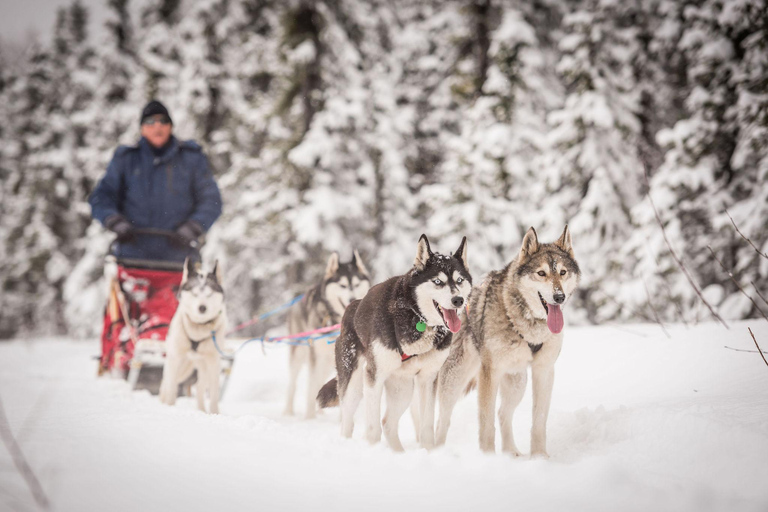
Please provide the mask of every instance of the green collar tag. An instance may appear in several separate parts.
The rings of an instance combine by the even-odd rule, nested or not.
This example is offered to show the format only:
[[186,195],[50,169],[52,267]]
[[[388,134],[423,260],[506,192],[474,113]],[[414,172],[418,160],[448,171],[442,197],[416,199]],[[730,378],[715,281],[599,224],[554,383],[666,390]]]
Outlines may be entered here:
[[420,332],[424,332],[426,330],[427,324],[423,321],[419,321],[416,325],[416,330]]

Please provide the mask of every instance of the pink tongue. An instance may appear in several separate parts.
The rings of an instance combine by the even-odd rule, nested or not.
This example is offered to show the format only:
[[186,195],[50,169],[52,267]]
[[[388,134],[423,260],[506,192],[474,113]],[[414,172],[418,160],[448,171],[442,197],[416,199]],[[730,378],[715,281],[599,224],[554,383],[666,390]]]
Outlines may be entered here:
[[552,333],[557,334],[561,332],[563,328],[564,324],[563,316],[561,310],[560,305],[547,304],[548,311],[547,320],[547,325],[549,329]]
[[449,330],[453,333],[457,333],[461,327],[461,322],[457,313],[458,310],[450,309],[442,309],[442,314],[448,325]]

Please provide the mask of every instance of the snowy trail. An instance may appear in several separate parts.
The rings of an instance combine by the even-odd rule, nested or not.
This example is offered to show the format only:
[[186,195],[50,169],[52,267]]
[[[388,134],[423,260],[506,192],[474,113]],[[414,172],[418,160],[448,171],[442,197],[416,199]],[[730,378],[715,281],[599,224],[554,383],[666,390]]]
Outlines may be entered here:
[[[95,378],[97,343],[66,340],[17,341],[0,344],[0,395],[13,430],[56,511],[73,511],[348,510],[513,510],[697,510],[768,511],[768,488],[763,484],[768,463],[768,369],[758,355],[725,350],[722,345],[753,350],[747,326],[768,346],[768,324],[755,321],[735,323],[729,331],[712,324],[671,328],[672,340],[665,338],[656,326],[633,326],[569,328],[558,365],[548,432],[550,461],[482,455],[477,446],[476,396],[474,392],[457,405],[446,447],[429,453],[417,448],[408,412],[400,423],[406,454],[392,454],[384,444],[371,447],[362,439],[362,421],[358,420],[353,441],[339,438],[336,409],[310,422],[281,416],[286,380],[287,348],[268,346],[266,357],[256,345],[247,346],[238,358],[220,416],[212,417],[197,412],[192,399],[182,399],[176,408],[165,407],[146,392],[130,392],[124,382]],[[0,451],[0,510],[25,511],[37,510],[5,448]],[[520,450],[528,451],[531,410],[530,389],[515,416],[514,429]]]

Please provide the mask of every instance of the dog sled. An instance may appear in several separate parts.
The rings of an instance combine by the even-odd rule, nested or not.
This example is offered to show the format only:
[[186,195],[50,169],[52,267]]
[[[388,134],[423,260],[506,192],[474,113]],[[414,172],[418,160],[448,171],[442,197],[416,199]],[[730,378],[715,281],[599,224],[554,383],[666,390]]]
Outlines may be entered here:
[[[154,395],[159,392],[166,352],[165,342],[170,324],[178,306],[177,292],[183,276],[183,263],[157,260],[122,259],[116,257],[113,242],[105,262],[105,273],[108,283],[108,299],[104,315],[98,375],[110,374],[127,380],[133,389],[147,389]],[[143,228],[135,233],[172,237],[177,236],[172,232]],[[225,383],[231,366],[227,361],[222,361]]]

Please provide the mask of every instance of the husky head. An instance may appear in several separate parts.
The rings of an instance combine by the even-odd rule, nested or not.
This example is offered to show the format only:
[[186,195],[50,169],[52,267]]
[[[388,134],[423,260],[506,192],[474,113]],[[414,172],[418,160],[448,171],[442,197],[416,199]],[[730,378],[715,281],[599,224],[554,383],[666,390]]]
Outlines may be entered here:
[[193,323],[204,324],[212,321],[219,317],[224,307],[224,296],[221,284],[222,280],[220,264],[216,261],[212,270],[206,274],[198,271],[199,265],[194,264],[188,257],[184,264],[184,270],[180,287],[179,310],[186,315]]
[[340,263],[338,253],[334,252],[329,259],[323,282],[323,295],[325,299],[337,315],[342,316],[347,306],[354,300],[363,298],[370,287],[370,279],[369,274],[358,252],[354,249],[352,260],[347,263]]
[[453,255],[444,255],[432,252],[426,235],[422,234],[418,242],[417,253],[411,275],[411,281],[416,302],[421,315],[425,318],[427,324],[433,326],[444,326],[454,333],[460,331],[461,325],[458,312],[467,304],[472,287],[472,282],[467,263],[467,244],[466,237],[463,238],[459,247]]
[[529,228],[523,240],[515,269],[515,279],[517,286],[536,318],[546,318],[549,330],[556,334],[561,332],[564,325],[562,308],[568,301],[579,283],[581,275],[579,267],[575,259],[570,232],[566,226],[560,238],[552,244],[540,244],[534,227]]

